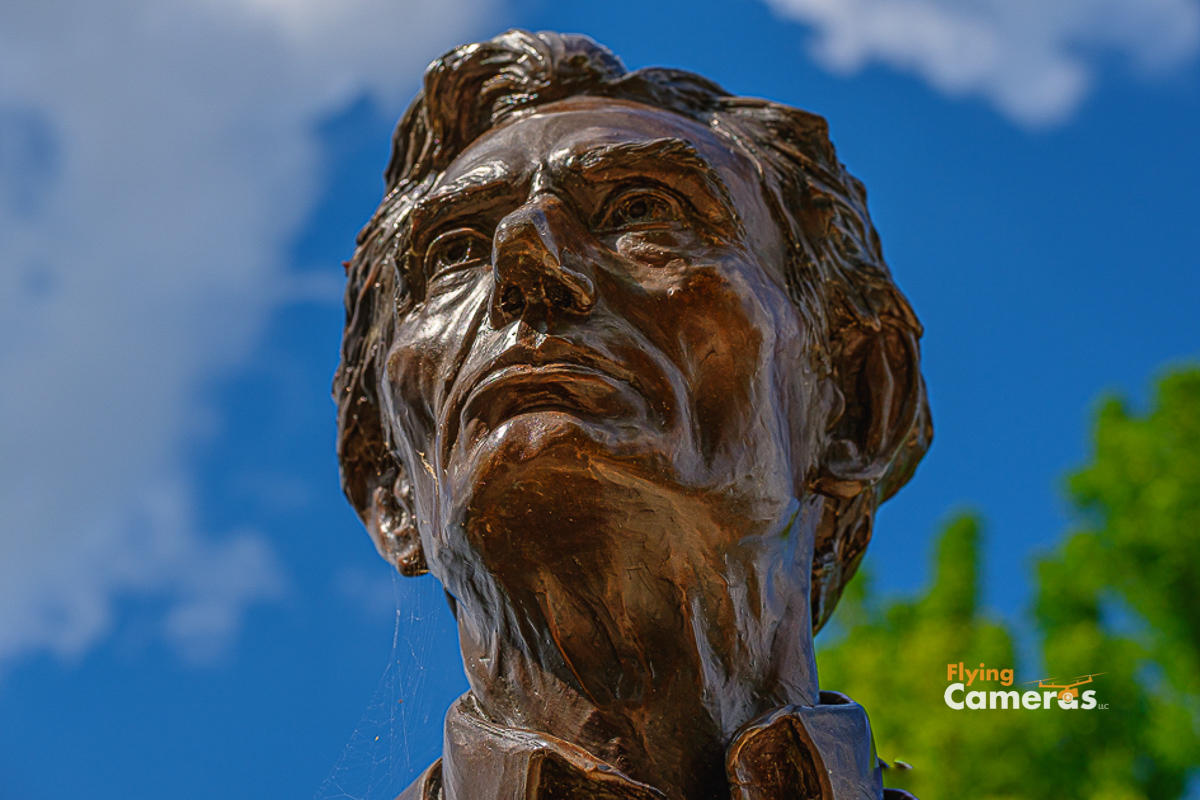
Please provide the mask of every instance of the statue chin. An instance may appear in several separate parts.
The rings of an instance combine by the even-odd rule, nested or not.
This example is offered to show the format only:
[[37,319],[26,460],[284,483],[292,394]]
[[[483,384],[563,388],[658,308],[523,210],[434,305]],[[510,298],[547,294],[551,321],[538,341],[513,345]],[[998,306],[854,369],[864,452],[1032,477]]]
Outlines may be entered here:
[[453,478],[452,490],[442,497],[449,505],[443,518],[469,534],[475,545],[495,556],[498,545],[520,538],[522,552],[539,552],[538,541],[549,546],[537,556],[538,564],[579,556],[580,551],[596,550],[607,529],[625,526],[637,509],[662,506],[662,497],[679,494],[682,490],[671,477],[674,473],[668,455],[648,442],[644,430],[607,421],[596,421],[560,411],[542,411],[517,415],[477,439],[469,453],[458,452],[447,473]]
[[[465,426],[447,462],[451,491],[446,498],[459,505],[486,508],[500,502],[522,508],[540,503],[567,509],[586,501],[587,493],[577,494],[583,486],[604,484],[611,489],[624,485],[661,484],[661,491],[679,491],[678,451],[668,449],[666,435],[636,418],[597,418],[559,409],[546,409],[520,413],[490,428],[477,420]],[[460,514],[451,513],[446,519],[462,520]],[[611,497],[602,504],[612,504]]]

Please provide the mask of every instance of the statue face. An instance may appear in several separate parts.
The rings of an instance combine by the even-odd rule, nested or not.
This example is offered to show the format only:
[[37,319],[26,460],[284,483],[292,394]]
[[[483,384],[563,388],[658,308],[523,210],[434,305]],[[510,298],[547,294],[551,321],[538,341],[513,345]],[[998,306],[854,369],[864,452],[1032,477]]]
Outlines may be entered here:
[[775,531],[792,515],[826,418],[805,352],[805,323],[786,294],[781,271],[786,244],[764,200],[755,166],[699,123],[634,102],[578,97],[540,108],[481,136],[455,160],[413,213],[411,284],[416,303],[400,320],[388,359],[382,399],[414,489],[418,521],[430,568],[458,595],[479,566],[503,577],[611,569],[691,549],[716,559],[744,533]]

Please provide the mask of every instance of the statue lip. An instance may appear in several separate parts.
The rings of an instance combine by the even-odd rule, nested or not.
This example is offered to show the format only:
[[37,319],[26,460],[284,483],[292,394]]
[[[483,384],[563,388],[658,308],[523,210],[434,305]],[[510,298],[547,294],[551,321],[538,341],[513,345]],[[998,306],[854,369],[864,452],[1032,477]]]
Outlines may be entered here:
[[520,344],[508,348],[477,373],[478,377],[464,382],[452,394],[444,420],[443,457],[458,439],[460,429],[477,419],[490,430],[519,414],[541,411],[558,411],[580,417],[601,419],[628,416],[656,407],[646,386],[658,383],[652,376],[647,382],[634,372],[593,349],[556,337],[541,341],[536,347]]
[[461,414],[462,421],[479,420],[490,430],[494,430],[505,421],[524,413],[555,411],[587,418],[614,418],[630,415],[645,407],[645,401],[629,376],[616,375],[611,372],[575,362],[553,362],[544,364],[518,364],[500,368],[486,374],[468,395]]

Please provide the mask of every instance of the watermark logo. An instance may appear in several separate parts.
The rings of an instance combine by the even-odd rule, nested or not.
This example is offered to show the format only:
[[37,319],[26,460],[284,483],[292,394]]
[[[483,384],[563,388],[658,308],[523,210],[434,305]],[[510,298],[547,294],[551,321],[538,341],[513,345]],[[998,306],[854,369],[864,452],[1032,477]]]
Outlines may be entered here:
[[[1014,669],[989,669],[982,662],[977,669],[967,669],[963,663],[947,664],[947,680],[951,682],[943,696],[948,707],[956,710],[1007,709],[1051,709],[1056,701],[1059,708],[1069,710],[1107,709],[1107,704],[1098,703],[1095,690],[1089,689],[1080,691],[1080,687],[1093,683],[1094,678],[1107,673],[1094,673],[1070,679],[1049,678],[1026,682],[1022,686],[1037,683],[1039,691],[1029,690],[1022,692],[1015,690],[984,690],[982,684],[998,682],[1002,687],[1013,687]],[[978,684],[974,691],[969,688]]]
[[[1076,688],[1093,682],[1093,678],[1108,673],[1096,673],[1078,677],[1062,684],[1056,684],[1057,678],[1043,679],[1027,682],[1023,685],[1035,683],[1042,689],[1058,689],[1058,698],[1061,703],[1071,703],[1081,695]],[[1089,690],[1085,694],[1095,695],[1094,691]]]

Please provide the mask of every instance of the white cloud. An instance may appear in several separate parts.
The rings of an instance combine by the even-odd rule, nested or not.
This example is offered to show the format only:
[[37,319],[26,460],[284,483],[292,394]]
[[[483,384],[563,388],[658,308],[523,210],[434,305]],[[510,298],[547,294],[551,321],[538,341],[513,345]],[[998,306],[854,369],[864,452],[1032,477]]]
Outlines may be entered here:
[[1094,82],[1098,54],[1115,51],[1143,71],[1168,69],[1191,59],[1200,47],[1200,7],[1195,0],[765,0],[779,15],[811,25],[814,35],[810,50],[819,63],[838,73],[853,73],[874,60],[920,76],[935,88],[952,96],[976,95],[984,97],[1009,118],[1026,126],[1043,126],[1062,122],[1074,112]]
[[0,538],[0,663],[31,652],[82,653],[112,629],[115,598],[126,594],[168,598],[163,633],[187,655],[214,653],[235,630],[247,604],[277,596],[285,579],[264,538],[250,531],[211,537],[196,529],[183,456],[212,413],[197,402],[198,387],[248,357],[270,308],[297,294],[284,278],[282,254],[313,200],[319,158],[312,123],[368,91],[396,113],[424,63],[488,25],[486,0],[187,0],[167,4],[150,0],[41,0],[0,4]]

